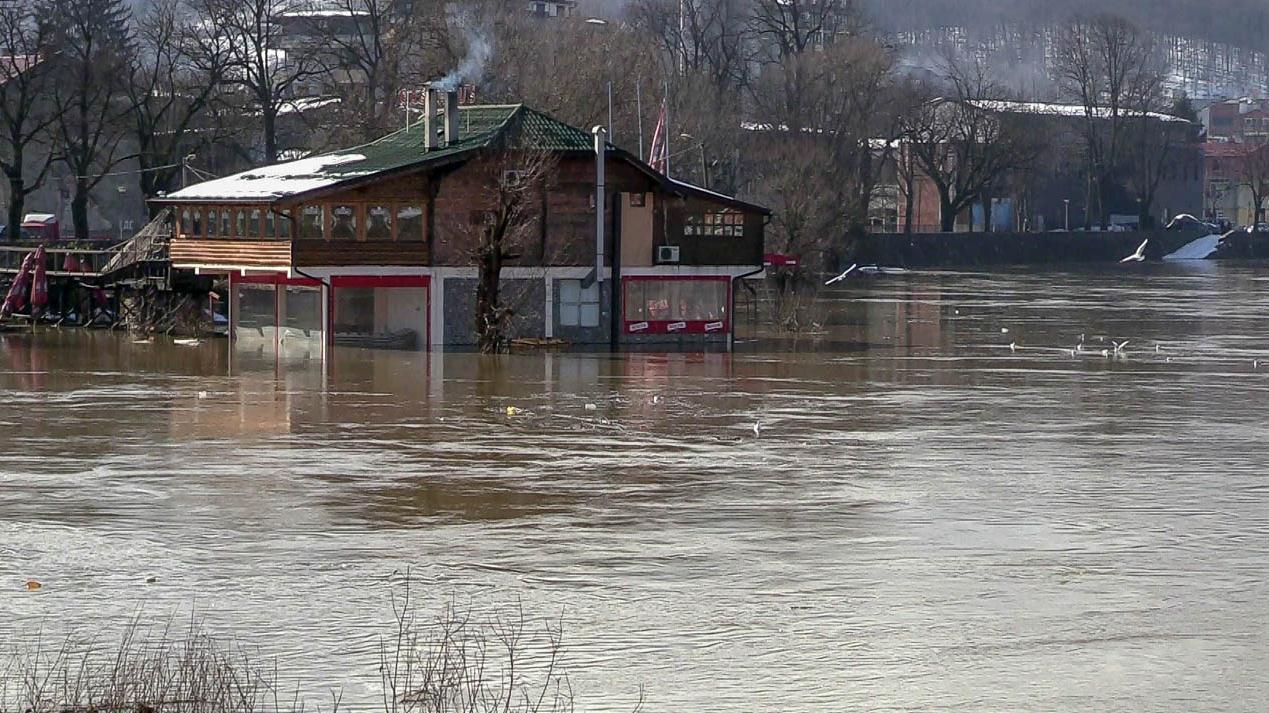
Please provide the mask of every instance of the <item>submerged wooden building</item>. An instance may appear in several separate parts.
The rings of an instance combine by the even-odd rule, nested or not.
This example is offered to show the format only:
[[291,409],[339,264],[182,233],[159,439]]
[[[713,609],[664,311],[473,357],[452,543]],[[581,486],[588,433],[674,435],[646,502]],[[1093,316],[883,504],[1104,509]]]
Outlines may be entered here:
[[515,314],[510,323],[512,337],[555,338],[582,345],[666,341],[693,343],[725,342],[732,333],[732,295],[737,277],[761,271],[767,209],[669,178],[626,151],[523,105],[458,106],[455,94],[431,93],[423,122],[359,147],[256,169],[190,186],[156,200],[172,209],[175,219],[170,249],[173,267],[229,277],[231,334],[241,343],[278,351],[317,350],[336,344],[424,349],[475,343],[474,315],[477,273],[468,227],[481,220],[487,196],[486,165],[511,147],[551,154],[550,169],[535,198],[532,237],[502,269],[502,293]]

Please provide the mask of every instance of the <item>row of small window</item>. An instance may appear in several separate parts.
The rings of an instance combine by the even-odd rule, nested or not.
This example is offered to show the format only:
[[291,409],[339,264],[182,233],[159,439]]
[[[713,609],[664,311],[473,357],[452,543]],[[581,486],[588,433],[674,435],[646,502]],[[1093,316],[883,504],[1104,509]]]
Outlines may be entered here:
[[717,213],[691,214],[685,216],[684,229],[684,236],[707,236],[744,237],[744,214],[736,212],[721,212]]
[[230,208],[218,207],[181,209],[181,234],[187,237],[291,238],[293,234],[298,239],[323,239],[328,235],[333,240],[380,240],[421,241],[425,238],[423,209],[419,206],[407,204],[365,205],[361,204],[305,205],[299,210],[297,223],[293,232],[291,216],[285,211],[279,213],[263,208]]
[[624,312],[626,321],[681,321],[720,320],[726,318],[728,306],[728,280],[630,280],[625,282],[624,301]]

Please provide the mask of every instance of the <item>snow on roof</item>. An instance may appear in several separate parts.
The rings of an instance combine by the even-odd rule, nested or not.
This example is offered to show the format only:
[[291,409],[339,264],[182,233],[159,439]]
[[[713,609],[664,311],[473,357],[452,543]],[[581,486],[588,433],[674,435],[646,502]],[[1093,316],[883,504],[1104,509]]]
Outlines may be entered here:
[[166,199],[198,201],[203,200],[222,200],[245,201],[270,200],[289,195],[323,188],[354,177],[368,174],[373,171],[354,171],[326,172],[329,168],[343,164],[364,160],[365,156],[361,154],[336,154],[309,158],[252,169],[226,177],[194,185],[169,194]]
[[765,213],[770,213],[768,209],[741,200],[735,197],[724,194],[681,180],[666,176],[665,181],[675,188],[688,193],[694,193],[700,196],[711,198],[736,205],[738,204]]
[[[1039,102],[1032,102],[997,100],[967,100],[970,105],[989,110],[1002,112],[1075,117],[1084,117],[1086,113],[1085,106],[1076,104],[1066,104]],[[1157,112],[1147,112],[1144,116],[1166,122],[1177,122],[1190,123],[1186,119]],[[1112,116],[1111,109],[1107,107],[1095,107],[1092,114],[1098,118],[1108,118]]]
[[288,10],[278,13],[278,17],[322,18],[339,17],[360,17],[369,15],[369,11],[352,8],[314,8],[312,9],[294,9]]
[[282,102],[278,107],[278,115],[280,116],[314,110],[341,103],[340,97],[303,97]]
[[54,214],[44,213],[27,213],[23,219],[23,224],[48,224],[56,221],[56,217]]

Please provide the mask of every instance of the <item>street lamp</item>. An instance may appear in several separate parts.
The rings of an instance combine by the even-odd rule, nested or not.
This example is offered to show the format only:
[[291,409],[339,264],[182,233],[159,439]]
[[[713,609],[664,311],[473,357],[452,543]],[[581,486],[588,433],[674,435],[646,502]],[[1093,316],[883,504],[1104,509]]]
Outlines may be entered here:
[[708,167],[706,159],[704,142],[687,133],[680,133],[679,138],[697,142],[700,153],[701,178],[703,187],[708,189],[709,185]]
[[1064,230],[1069,233],[1069,214],[1070,198],[1066,199],[1063,199],[1064,207]]

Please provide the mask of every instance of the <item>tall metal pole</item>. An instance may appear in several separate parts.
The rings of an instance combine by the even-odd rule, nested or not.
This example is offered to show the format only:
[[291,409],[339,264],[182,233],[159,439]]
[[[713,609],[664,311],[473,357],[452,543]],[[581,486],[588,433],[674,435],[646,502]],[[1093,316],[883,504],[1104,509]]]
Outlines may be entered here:
[[607,84],[608,119],[607,124],[607,133],[609,137],[613,136],[613,90],[612,81],[608,81]]
[[[594,147],[596,158],[595,206],[596,212],[595,234],[596,238],[596,254],[595,263],[596,283],[600,285],[603,281],[602,273],[604,265],[605,231],[605,169],[606,147],[606,132],[604,126],[595,126],[592,130],[594,137]],[[611,316],[615,319],[616,315]]]
[[637,118],[638,140],[639,158],[641,161],[647,159],[644,150],[642,112],[641,93],[641,81],[636,81],[636,108]]

